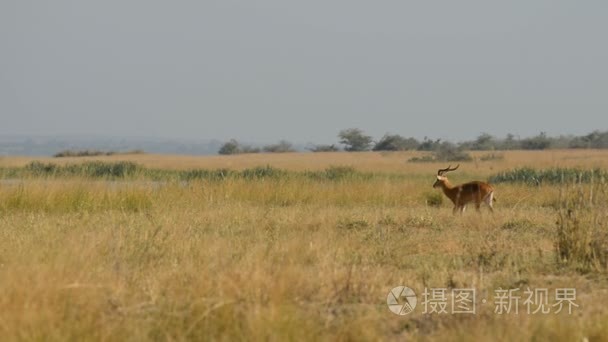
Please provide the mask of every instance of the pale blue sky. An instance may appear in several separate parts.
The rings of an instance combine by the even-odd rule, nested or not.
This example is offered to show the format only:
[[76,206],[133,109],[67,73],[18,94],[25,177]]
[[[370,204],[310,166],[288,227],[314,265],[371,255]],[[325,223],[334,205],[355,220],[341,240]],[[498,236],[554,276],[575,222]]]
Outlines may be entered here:
[[608,1],[485,1],[289,1],[285,0],[233,1],[226,0],[188,1],[113,0],[99,1],[49,1],[1,0],[0,13],[0,134],[50,135],[61,134],[237,139],[264,143],[284,138],[297,142],[334,142],[340,128],[359,127],[378,138],[388,132],[421,138],[425,136],[455,140],[473,138],[483,131],[500,136],[510,132],[524,137],[545,131],[551,135],[570,133],[583,134],[595,129],[608,129]]

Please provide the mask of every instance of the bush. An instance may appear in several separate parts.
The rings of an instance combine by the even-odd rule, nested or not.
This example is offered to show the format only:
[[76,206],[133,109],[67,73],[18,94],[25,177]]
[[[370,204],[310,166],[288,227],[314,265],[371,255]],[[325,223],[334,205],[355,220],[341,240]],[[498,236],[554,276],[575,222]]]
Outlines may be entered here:
[[424,139],[420,144],[418,147],[418,150],[423,151],[434,151],[438,149],[440,147],[441,143],[441,139],[433,140],[429,139],[428,137],[424,137]]
[[50,163],[46,164],[38,161],[35,161],[31,162],[25,166],[25,170],[34,175],[39,176],[54,175],[57,171],[59,168],[59,166],[55,164]]
[[425,197],[425,204],[428,206],[434,207],[438,207],[442,205],[444,200],[444,195],[443,193],[438,191],[433,191],[435,192],[427,192],[424,197]]
[[108,177],[121,178],[132,175],[138,170],[138,165],[132,162],[125,162],[108,163],[100,162],[93,162],[81,164],[74,164],[65,166],[69,173],[91,177]]
[[29,163],[24,169],[33,176],[76,176],[87,177],[110,178],[121,178],[133,175],[139,170],[139,166],[135,163],[126,161],[111,163],[96,161],[77,164],[70,164],[62,166],[51,163],[47,164],[36,161]]
[[314,152],[335,152],[340,151],[339,147],[338,147],[333,144],[329,145],[316,145],[313,147],[308,149],[311,151]]
[[219,150],[217,154],[224,155],[242,154],[249,153],[259,153],[261,149],[247,145],[243,145],[234,139],[231,140],[222,145]]
[[527,150],[543,150],[549,148],[551,145],[551,140],[547,137],[545,132],[541,132],[538,136],[530,138],[524,139],[521,142],[521,148]]
[[435,152],[434,156],[436,161],[447,162],[461,161],[464,162],[468,161],[472,161],[474,159],[470,155],[461,148],[459,148],[452,144],[447,142],[445,142],[440,145],[439,149]]
[[396,151],[413,150],[418,149],[419,143],[416,139],[412,138],[405,138],[399,135],[390,135],[386,134],[388,135],[383,136],[379,142],[374,145],[373,150],[376,151]]
[[227,169],[218,169],[214,170],[200,169],[181,171],[179,175],[179,179],[183,181],[200,180],[212,180],[216,181],[218,180],[222,180],[229,177],[233,175],[235,171]]
[[519,149],[522,147],[520,145],[520,141],[516,140],[514,135],[512,134],[507,134],[506,139],[502,140],[498,148],[496,149],[507,150],[514,150]]
[[473,160],[469,153],[465,152],[462,148],[457,147],[449,142],[443,142],[437,147],[432,156],[414,157],[409,159],[408,162],[464,162]]
[[608,179],[608,172],[600,169],[584,170],[572,168],[556,168],[540,170],[529,168],[517,168],[515,169],[499,173],[490,177],[489,181],[493,183],[523,183],[533,185],[540,185],[544,183],[553,184],[589,183],[593,181],[603,181]]
[[273,178],[278,178],[283,177],[287,175],[286,171],[274,168],[270,166],[263,167],[258,167],[244,170],[240,172],[240,176],[246,179],[252,179]]
[[295,152],[295,150],[290,142],[283,140],[282,139],[279,143],[271,145],[268,145],[263,148],[264,152],[275,153],[280,153]]
[[137,154],[141,154],[146,153],[140,149],[136,149],[128,151],[121,152],[111,151],[89,150],[65,150],[57,153],[52,156],[56,158],[67,157],[77,157],[100,156],[123,155]]

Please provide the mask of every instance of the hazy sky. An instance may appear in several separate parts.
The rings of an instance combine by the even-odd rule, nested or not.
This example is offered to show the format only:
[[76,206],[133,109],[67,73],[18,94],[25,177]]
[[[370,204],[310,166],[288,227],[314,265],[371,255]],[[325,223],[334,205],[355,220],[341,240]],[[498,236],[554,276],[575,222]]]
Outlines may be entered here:
[[50,1],[0,0],[0,134],[54,135],[61,134],[237,139],[259,142],[275,141],[284,137],[295,142],[334,142],[340,128],[359,127],[378,138],[388,132],[421,138],[425,136],[457,140],[473,138],[483,131],[500,136],[509,132],[523,136],[535,135],[541,130],[553,135],[566,133],[583,134],[595,129],[608,129],[608,2],[603,0],[415,1],[248,0],[153,1],[149,0]]

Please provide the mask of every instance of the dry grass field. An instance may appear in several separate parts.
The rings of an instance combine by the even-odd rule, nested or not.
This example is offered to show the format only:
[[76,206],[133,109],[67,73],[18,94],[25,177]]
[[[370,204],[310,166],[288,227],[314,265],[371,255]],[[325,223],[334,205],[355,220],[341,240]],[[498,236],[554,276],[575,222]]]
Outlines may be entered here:
[[[432,187],[439,164],[406,162],[418,153],[368,153],[306,153],[200,157],[141,155],[58,159],[8,157],[0,158],[0,168],[21,168],[34,160],[62,164],[79,163],[85,160],[132,161],[148,168],[185,170],[226,168],[238,170],[267,165],[292,172],[276,178],[175,181],[151,181],[142,177],[115,180],[81,177],[4,177],[0,184],[0,340],[22,340],[273,340],[300,340],[545,341],[608,341],[608,271],[605,261],[608,254],[608,187],[601,178],[591,183],[530,186],[516,183],[497,183],[494,215],[483,207],[481,214],[470,208],[461,216],[454,216],[446,197],[440,205],[428,205],[439,197]],[[608,151],[571,151],[505,152],[503,160],[462,163],[459,170],[448,175],[453,183],[486,178],[497,172],[525,166],[540,169],[553,168],[608,169]],[[548,289],[548,306],[555,304],[555,291],[564,288],[577,290],[573,311],[526,313],[525,290]],[[419,303],[409,315],[394,315],[387,306],[388,291],[402,284],[416,291]],[[325,169],[331,166],[349,166],[371,176],[328,180],[305,177],[296,172]],[[451,313],[453,289],[476,289],[475,314]],[[446,289],[447,313],[424,313],[423,289]],[[497,312],[497,289],[519,289],[518,313]]]

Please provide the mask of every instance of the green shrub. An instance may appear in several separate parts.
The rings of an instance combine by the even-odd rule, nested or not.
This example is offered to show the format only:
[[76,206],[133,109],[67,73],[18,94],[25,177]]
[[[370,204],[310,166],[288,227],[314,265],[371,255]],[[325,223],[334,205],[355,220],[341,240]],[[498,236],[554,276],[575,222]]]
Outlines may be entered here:
[[541,169],[539,170],[527,167],[525,168],[519,168],[499,173],[490,177],[489,180],[492,183],[523,183],[532,185],[551,184],[587,183],[594,181],[602,182],[608,178],[608,174],[605,170],[599,169],[585,170],[573,168],[561,168]]
[[133,175],[138,169],[138,165],[132,162],[124,161],[113,163],[95,162],[91,162],[80,164],[74,164],[65,166],[69,173],[91,177],[95,177],[102,178],[106,177],[121,178]]
[[350,180],[357,179],[364,180],[372,178],[374,174],[357,171],[354,167],[350,166],[331,166],[321,171],[308,171],[303,174],[309,178],[314,180],[327,181],[333,181]]
[[426,205],[428,206],[435,207],[439,207],[443,204],[444,198],[444,194],[438,191],[432,191],[434,192],[429,192],[425,193],[424,197]]
[[94,161],[76,164],[60,165],[49,163],[46,164],[38,161],[33,161],[24,168],[27,173],[34,176],[70,176],[93,177],[102,178],[106,177],[115,178],[120,178],[133,175],[139,170],[139,166],[132,162],[124,161],[111,163],[99,161]]
[[60,167],[58,165],[50,163],[46,164],[38,161],[34,161],[25,166],[26,171],[31,173],[36,176],[40,176],[55,175],[57,171]]
[[230,177],[236,172],[228,169],[218,169],[214,170],[200,169],[192,169],[194,170],[179,171],[178,178],[183,181],[200,180],[221,180]]
[[247,179],[252,179],[273,178],[277,178],[284,177],[287,173],[286,171],[268,166],[263,167],[258,167],[244,170],[240,172],[240,177]]

